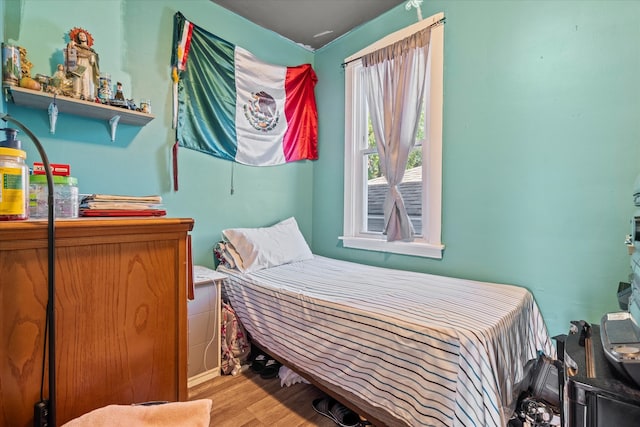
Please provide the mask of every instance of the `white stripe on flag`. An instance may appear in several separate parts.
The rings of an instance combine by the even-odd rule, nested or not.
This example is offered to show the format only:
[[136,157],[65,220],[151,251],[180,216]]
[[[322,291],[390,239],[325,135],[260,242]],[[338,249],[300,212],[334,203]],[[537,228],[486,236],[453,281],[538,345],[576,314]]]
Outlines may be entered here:
[[182,30],[182,35],[179,48],[178,55],[179,55],[178,62],[178,68],[182,71],[186,70],[186,64],[188,53],[189,45],[189,35],[192,29],[192,24],[187,20],[185,20]]
[[246,164],[255,165],[275,165],[285,163],[285,159],[282,144],[283,138],[287,129],[287,124],[284,109],[286,95],[285,84],[287,68],[266,63],[259,60],[246,50],[236,46],[235,51],[236,111],[235,121],[237,137],[237,148],[236,161]]

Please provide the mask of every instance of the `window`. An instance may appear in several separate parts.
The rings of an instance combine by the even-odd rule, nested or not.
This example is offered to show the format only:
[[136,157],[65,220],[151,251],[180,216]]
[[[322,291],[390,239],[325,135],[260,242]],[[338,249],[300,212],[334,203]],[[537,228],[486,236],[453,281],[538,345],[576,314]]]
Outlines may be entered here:
[[[444,246],[441,241],[442,136],[443,70],[443,52],[444,36],[443,25],[432,25],[443,20],[444,16],[442,12],[388,36],[346,59],[345,78],[345,169],[343,245],[347,247],[442,259]],[[383,234],[384,220],[382,208],[388,183],[379,169],[379,159],[368,111],[362,65],[358,59],[365,54],[401,40],[429,26],[432,26],[428,60],[427,83],[419,127],[403,180],[398,187],[404,201],[407,212],[415,231],[415,236],[409,240],[388,242]]]

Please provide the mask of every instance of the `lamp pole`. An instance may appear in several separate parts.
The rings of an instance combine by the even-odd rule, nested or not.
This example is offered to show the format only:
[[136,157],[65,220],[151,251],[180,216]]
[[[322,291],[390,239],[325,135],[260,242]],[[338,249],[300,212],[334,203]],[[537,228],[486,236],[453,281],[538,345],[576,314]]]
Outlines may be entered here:
[[54,182],[48,157],[42,145],[36,136],[22,123],[5,113],[0,113],[0,119],[14,124],[28,135],[37,148],[43,163],[47,180],[48,197],[48,299],[46,311],[45,330],[45,349],[48,342],[48,389],[49,397],[48,402],[43,399],[43,389],[41,385],[41,400],[34,405],[34,427],[40,427],[45,426],[56,427],[56,391],[55,358],[55,313],[54,309],[55,295],[55,238],[54,215]]

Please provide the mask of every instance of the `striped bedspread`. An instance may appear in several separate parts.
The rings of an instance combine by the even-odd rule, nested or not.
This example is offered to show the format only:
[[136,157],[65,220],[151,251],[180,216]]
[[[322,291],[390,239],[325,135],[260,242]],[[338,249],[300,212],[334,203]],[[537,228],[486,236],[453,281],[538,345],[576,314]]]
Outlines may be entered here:
[[313,260],[292,263],[247,274],[222,268],[229,276],[225,292],[241,321],[255,341],[315,376],[368,402],[410,426],[506,426],[515,397],[514,385],[522,379],[524,363],[537,357],[537,350],[555,358],[555,351],[538,308],[530,292],[521,287],[459,279],[369,266],[315,256]]

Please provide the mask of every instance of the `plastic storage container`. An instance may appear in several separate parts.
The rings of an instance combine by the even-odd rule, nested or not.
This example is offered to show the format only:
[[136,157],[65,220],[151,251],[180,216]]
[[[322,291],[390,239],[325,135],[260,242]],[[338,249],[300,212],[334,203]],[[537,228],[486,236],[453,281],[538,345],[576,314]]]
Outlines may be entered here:
[[26,152],[18,149],[4,147],[0,146],[0,220],[6,221],[15,220],[25,220],[29,218],[29,206],[28,167],[25,162],[26,156]]
[[[54,214],[56,218],[78,218],[79,203],[77,179],[69,176],[53,176],[54,182],[54,201],[55,205]],[[48,191],[46,175],[31,175],[29,189],[29,210],[31,218],[46,218],[48,215]]]
[[11,148],[20,150],[22,149],[21,145],[21,141],[17,139],[17,134],[19,130],[11,128],[6,128],[2,130],[4,130],[6,139],[0,142],[0,147],[5,148]]

